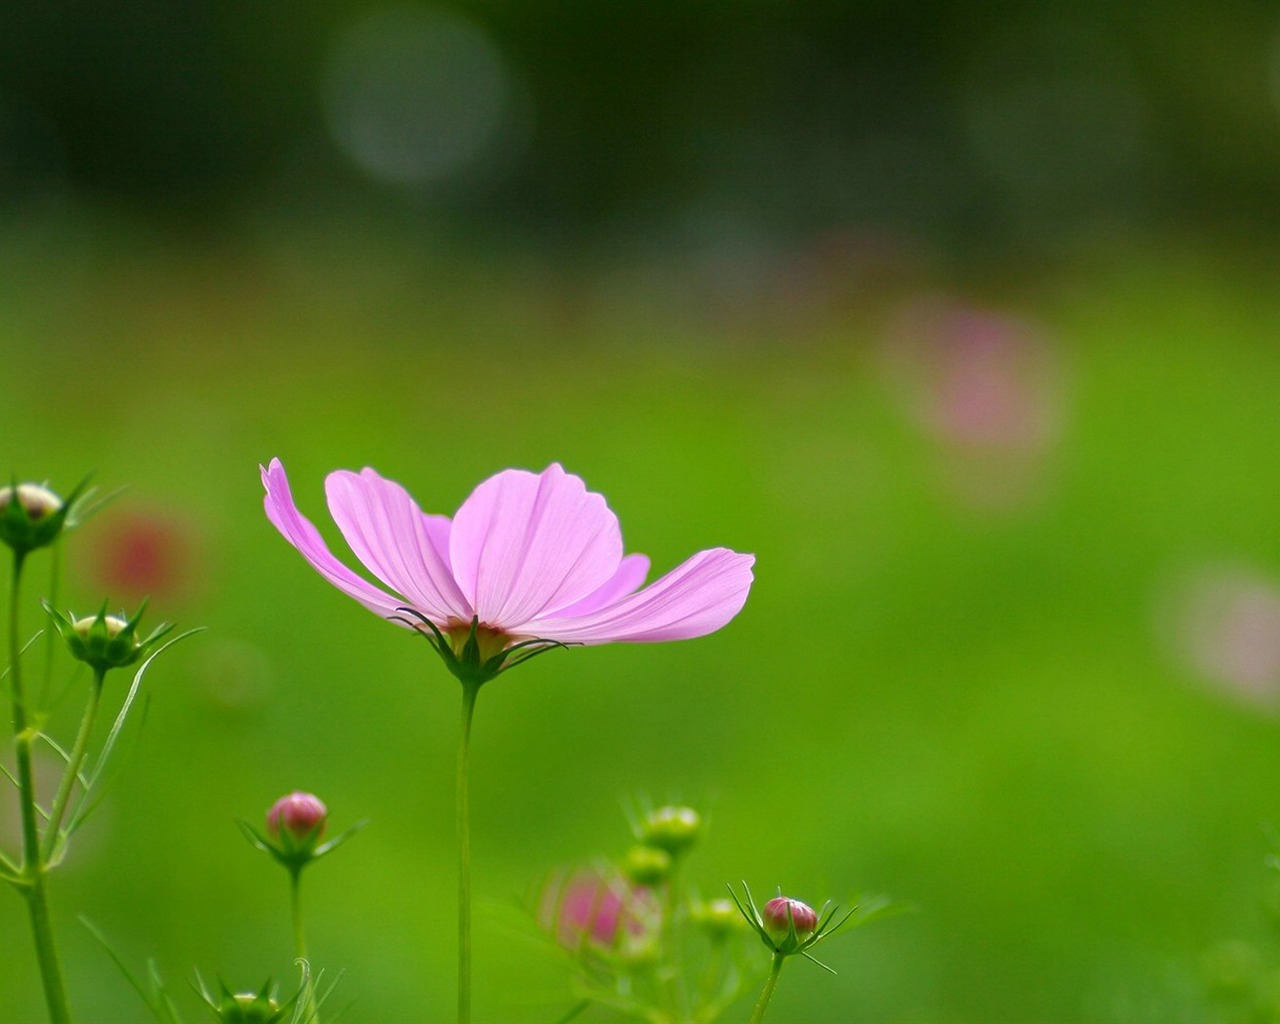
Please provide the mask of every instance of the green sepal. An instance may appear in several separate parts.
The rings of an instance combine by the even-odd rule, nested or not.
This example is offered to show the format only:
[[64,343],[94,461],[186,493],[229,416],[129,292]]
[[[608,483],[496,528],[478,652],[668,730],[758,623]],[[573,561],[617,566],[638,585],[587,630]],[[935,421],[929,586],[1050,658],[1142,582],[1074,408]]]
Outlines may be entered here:
[[473,616],[468,633],[460,652],[456,652],[453,645],[436,624],[420,612],[409,606],[396,609],[413,619],[393,615],[390,620],[406,624],[423,636],[440,657],[452,674],[465,686],[479,687],[495,677],[502,671],[523,663],[550,649],[567,649],[571,644],[549,639],[535,638],[516,643],[484,659],[482,655],[478,634],[480,624],[478,616]]
[[201,978],[198,990],[221,1024],[281,1024],[289,1015],[297,996],[283,1004],[278,1001],[274,982],[269,978],[258,992],[233,993],[220,977],[218,983],[221,992],[216,996],[208,992]]
[[87,663],[101,675],[111,669],[132,665],[152,651],[162,638],[175,628],[173,623],[161,623],[146,639],[138,640],[136,630],[148,604],[145,599],[131,618],[108,616],[106,601],[95,616],[76,619],[59,612],[46,601],[43,606],[74,657]]
[[892,906],[885,897],[874,897],[856,902],[841,914],[839,906],[828,900],[821,908],[814,931],[802,939],[797,933],[789,904],[787,908],[788,924],[787,934],[776,940],[769,932],[745,881],[742,881],[743,896],[739,897],[732,885],[728,886],[730,894],[741,915],[770,951],[785,956],[800,955],[835,975],[834,970],[811,955],[809,949],[846,926],[855,927],[891,913],[901,912],[907,908]]
[[317,845],[317,841],[325,825],[323,819],[302,837],[296,837],[287,829],[281,828],[278,843],[266,836],[245,819],[236,819],[236,823],[248,842],[254,847],[270,855],[291,873],[296,875],[309,864],[332,852],[354,835],[369,825],[370,819],[362,819],[328,841]]
[[[89,497],[85,492],[90,477],[86,476],[65,499],[59,498],[44,485],[19,484],[15,477],[8,489],[8,500],[0,514],[0,540],[9,545],[20,559],[31,551],[53,544],[66,528],[76,524],[82,517],[76,514],[78,502]],[[51,513],[32,516],[22,503],[20,487],[35,486],[56,498],[61,503]]]

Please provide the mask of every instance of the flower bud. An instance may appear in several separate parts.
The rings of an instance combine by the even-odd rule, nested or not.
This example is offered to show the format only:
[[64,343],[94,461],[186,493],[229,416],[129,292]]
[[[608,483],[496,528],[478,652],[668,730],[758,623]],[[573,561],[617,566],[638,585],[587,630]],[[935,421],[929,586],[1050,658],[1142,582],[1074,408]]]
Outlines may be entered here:
[[666,881],[670,874],[672,865],[672,857],[667,851],[653,846],[637,845],[629,850],[623,865],[624,872],[634,884],[642,886],[654,886]]
[[635,888],[615,873],[591,870],[576,873],[570,877],[553,879],[544,890],[541,902],[540,923],[567,948],[576,949],[589,945],[621,952],[642,949],[659,927],[661,908],[650,892],[642,888]]
[[249,993],[224,994],[215,1007],[215,1012],[219,1021],[223,1024],[277,1024],[285,1019],[287,1009],[265,992]]
[[665,806],[650,813],[643,822],[640,838],[645,845],[663,850],[676,857],[693,845],[701,828],[701,816],[692,808],[680,806]]
[[23,554],[52,543],[62,530],[68,508],[57,494],[42,485],[24,483],[0,488],[0,538],[17,552]]
[[784,952],[792,952],[817,929],[818,914],[805,903],[791,898],[779,896],[768,901],[762,911],[762,919],[765,930],[778,949]]
[[703,902],[695,903],[691,909],[691,919],[714,941],[721,940],[744,925],[744,920],[734,903],[730,899],[718,898]]
[[130,631],[126,633],[128,621],[116,616],[89,616],[74,620],[68,641],[74,656],[96,666],[112,667],[126,665],[135,659],[139,646],[136,636]]
[[139,640],[136,631],[146,604],[130,619],[107,615],[104,608],[95,616],[72,618],[59,613],[46,602],[45,606],[55,626],[75,658],[86,662],[103,674],[110,669],[131,665],[152,651],[158,642],[173,628],[171,624],[163,624],[143,640]]
[[266,821],[268,832],[274,837],[292,841],[299,845],[311,844],[320,838],[324,832],[328,809],[315,795],[299,791],[294,791],[276,802],[267,813]]

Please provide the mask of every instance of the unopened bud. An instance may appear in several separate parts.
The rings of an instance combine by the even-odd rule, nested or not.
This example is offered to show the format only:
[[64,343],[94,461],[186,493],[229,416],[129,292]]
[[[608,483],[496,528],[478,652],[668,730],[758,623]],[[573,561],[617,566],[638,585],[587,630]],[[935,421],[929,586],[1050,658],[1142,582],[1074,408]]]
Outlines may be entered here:
[[[62,505],[61,498],[51,490],[41,485],[25,483],[17,485],[16,491],[19,504],[29,520],[35,522],[54,514]],[[11,486],[0,488],[0,511],[4,511],[13,499],[15,488]]]
[[744,926],[744,920],[734,903],[730,899],[718,898],[693,905],[691,917],[695,924],[704,930],[711,939],[720,940]]
[[798,900],[780,896],[769,900],[763,909],[762,916],[764,928],[776,947],[785,951],[792,940],[792,929],[794,929],[794,937],[800,944],[816,930],[818,922],[818,915],[810,906]]
[[648,815],[643,823],[640,838],[645,845],[661,849],[675,857],[693,845],[701,828],[701,816],[692,808],[680,806],[665,806],[654,811]]
[[268,830],[273,837],[282,838],[286,836],[298,844],[314,842],[323,835],[328,810],[320,799],[309,793],[295,791],[277,801],[268,812],[266,821]]
[[221,1024],[275,1024],[284,1020],[287,1011],[277,1000],[264,993],[249,993],[226,994],[214,1009]]
[[21,555],[49,544],[56,539],[63,527],[66,516],[66,508],[62,499],[56,493],[41,485],[25,483],[0,488],[0,539]]
[[86,662],[102,673],[112,669],[131,665],[152,651],[160,640],[174,627],[164,623],[143,640],[138,639],[136,631],[144,609],[140,609],[131,619],[107,615],[104,608],[97,615],[75,618],[63,615],[46,603],[45,607],[73,657]]
[[136,637],[131,630],[126,637],[121,635],[128,627],[127,621],[117,616],[87,616],[75,620],[72,626],[74,637],[70,642],[74,656],[91,664],[102,664],[110,667],[127,664],[133,660],[139,645]]
[[637,845],[629,850],[623,865],[624,872],[634,884],[642,886],[653,886],[664,882],[670,875],[672,864],[672,856],[664,850],[653,846]]

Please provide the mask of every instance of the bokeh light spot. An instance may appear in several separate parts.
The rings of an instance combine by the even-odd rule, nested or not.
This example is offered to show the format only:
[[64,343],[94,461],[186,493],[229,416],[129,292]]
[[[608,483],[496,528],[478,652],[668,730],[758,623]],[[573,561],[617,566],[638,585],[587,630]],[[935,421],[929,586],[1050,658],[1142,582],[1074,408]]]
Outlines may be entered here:
[[489,35],[475,23],[453,14],[424,6],[382,9],[351,26],[337,42],[326,68],[323,97],[329,131],[342,152],[372,178],[395,184],[421,184],[445,179],[471,168],[499,149],[503,131],[511,126],[512,91],[511,70]]

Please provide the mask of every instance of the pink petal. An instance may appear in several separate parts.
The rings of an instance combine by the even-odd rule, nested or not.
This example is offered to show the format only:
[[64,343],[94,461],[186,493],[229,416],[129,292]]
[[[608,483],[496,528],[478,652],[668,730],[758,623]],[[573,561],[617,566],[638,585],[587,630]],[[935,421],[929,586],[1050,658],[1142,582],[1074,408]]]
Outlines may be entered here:
[[313,567],[332,584],[379,616],[386,618],[398,615],[396,609],[404,605],[404,601],[373,586],[354,573],[334,557],[316,529],[298,510],[293,501],[286,474],[279,459],[273,459],[268,468],[261,468],[262,478],[266,491],[264,506],[268,518],[290,544],[294,546]]
[[431,535],[448,535],[447,517],[426,517],[404,488],[366,468],[358,474],[340,469],[326,478],[326,490],[330,511],[349,546],[364,566],[405,598],[407,603],[442,626],[451,618],[469,620],[472,615]]
[[587,491],[582,480],[554,464],[541,474],[518,470],[506,470],[480,484],[455,515],[450,535],[450,562],[459,587],[484,624],[505,629],[555,609],[569,607],[611,582],[622,560],[622,540],[617,520],[600,495]]
[[616,573],[610,581],[587,597],[568,607],[551,612],[557,619],[584,616],[610,604],[616,603],[642,586],[650,568],[650,560],[646,555],[632,554],[623,558]]
[[519,634],[569,642],[592,644],[616,641],[658,641],[694,638],[715,631],[729,622],[744,605],[753,579],[754,557],[719,548],[700,552],[647,588],[588,614],[574,617],[547,616],[522,624]]

